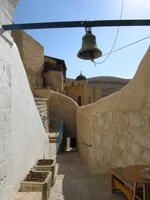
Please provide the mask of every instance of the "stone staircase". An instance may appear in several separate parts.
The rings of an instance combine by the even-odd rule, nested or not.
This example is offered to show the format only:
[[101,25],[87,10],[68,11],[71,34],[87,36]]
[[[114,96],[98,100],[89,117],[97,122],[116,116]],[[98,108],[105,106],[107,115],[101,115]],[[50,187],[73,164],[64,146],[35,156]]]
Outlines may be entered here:
[[36,106],[39,112],[41,119],[42,122],[45,129],[45,132],[48,133],[49,131],[49,108],[48,99],[44,98],[38,98],[36,97],[34,98]]

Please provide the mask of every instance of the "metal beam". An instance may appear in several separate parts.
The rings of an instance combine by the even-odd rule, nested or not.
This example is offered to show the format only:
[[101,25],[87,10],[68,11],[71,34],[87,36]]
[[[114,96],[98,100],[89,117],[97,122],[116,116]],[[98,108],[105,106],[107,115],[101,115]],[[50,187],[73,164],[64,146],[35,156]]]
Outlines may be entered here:
[[86,21],[73,21],[55,22],[35,23],[18,24],[14,24],[2,25],[2,26],[5,31],[12,30],[17,30],[34,29],[41,29],[58,28],[66,28],[83,27],[104,27],[121,26],[150,26],[150,19],[137,19],[135,20],[104,20]]

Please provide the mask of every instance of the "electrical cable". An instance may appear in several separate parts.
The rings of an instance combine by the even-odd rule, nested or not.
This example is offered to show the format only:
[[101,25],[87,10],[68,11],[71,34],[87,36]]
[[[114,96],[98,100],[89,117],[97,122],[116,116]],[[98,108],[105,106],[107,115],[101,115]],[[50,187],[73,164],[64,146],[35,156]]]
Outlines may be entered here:
[[[93,61],[95,65],[104,63],[109,57],[113,50],[116,44],[117,39],[119,34],[120,27],[118,27],[117,30],[116,34],[112,47],[110,51],[107,55],[107,56],[103,61],[99,62],[97,62]],[[122,0],[121,10],[120,17],[120,21],[122,19],[124,4],[124,0]]]
[[[147,36],[143,38],[128,44],[121,47],[112,51],[111,53],[114,53],[123,49],[131,46],[138,43],[143,41],[147,39],[150,39],[150,35],[148,36]],[[109,53],[106,53],[101,56],[103,57],[109,55]]]

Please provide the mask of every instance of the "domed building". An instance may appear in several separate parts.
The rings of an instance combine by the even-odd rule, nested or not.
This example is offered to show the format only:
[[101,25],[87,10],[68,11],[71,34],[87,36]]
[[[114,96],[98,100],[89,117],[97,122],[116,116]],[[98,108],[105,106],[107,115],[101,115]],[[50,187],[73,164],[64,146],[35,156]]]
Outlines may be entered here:
[[77,102],[79,106],[86,105],[92,103],[96,101],[100,98],[101,98],[101,90],[96,88],[96,86],[91,84],[89,86],[87,78],[81,73],[76,78],[76,79],[64,88],[65,90],[66,95],[70,97],[75,101]]
[[80,75],[76,77],[76,81],[86,81],[87,80],[85,76],[81,73],[80,74]]

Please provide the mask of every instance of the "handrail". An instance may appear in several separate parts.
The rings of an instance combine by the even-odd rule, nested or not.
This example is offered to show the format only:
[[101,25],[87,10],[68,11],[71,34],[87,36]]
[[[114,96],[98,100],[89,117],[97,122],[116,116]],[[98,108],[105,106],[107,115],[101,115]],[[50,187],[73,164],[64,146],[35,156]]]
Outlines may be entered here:
[[56,152],[60,151],[59,150],[60,145],[61,145],[64,131],[64,120],[62,120],[61,123],[59,131],[57,134],[56,139]]

